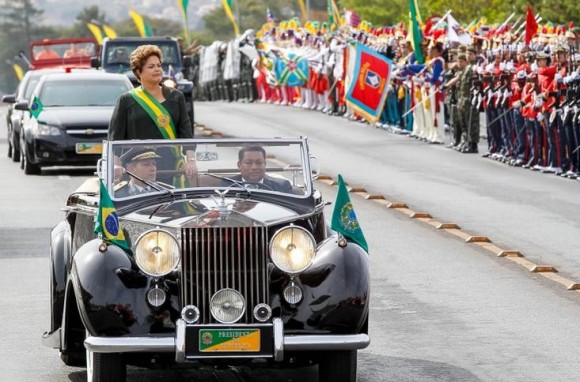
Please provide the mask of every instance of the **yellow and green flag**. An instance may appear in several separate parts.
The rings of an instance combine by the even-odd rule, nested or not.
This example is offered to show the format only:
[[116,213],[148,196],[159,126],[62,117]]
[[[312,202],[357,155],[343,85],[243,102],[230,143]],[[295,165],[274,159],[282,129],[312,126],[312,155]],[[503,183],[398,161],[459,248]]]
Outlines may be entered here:
[[150,27],[148,23],[144,18],[144,17],[134,10],[130,9],[129,12],[130,17],[131,17],[135,24],[141,37],[148,37],[152,36],[152,32]]
[[368,245],[358,221],[355,213],[345,184],[341,175],[339,173],[338,178],[338,190],[331,221],[331,229],[337,232],[348,240],[357,244],[367,252],[368,252]]
[[424,64],[424,58],[421,49],[422,34],[420,26],[421,21],[421,17],[419,12],[417,0],[409,0],[409,19],[410,17],[409,33],[407,39],[411,42],[413,49],[416,61],[420,64]]
[[105,33],[105,34],[108,38],[113,39],[117,38],[118,35],[114,29],[107,25],[103,25],[103,29]]
[[224,10],[226,14],[230,20],[233,26],[235,35],[239,37],[240,33],[238,23],[234,15],[232,10],[232,6],[233,0],[222,0],[222,4],[224,8]]
[[100,197],[99,208],[95,224],[94,232],[100,236],[104,242],[107,242],[116,245],[128,253],[131,253],[131,249],[120,226],[118,216],[113,202],[110,197],[107,189],[102,180],[100,178]]
[[13,68],[15,72],[16,76],[19,81],[22,80],[23,76],[23,70],[21,66],[17,64],[13,64]]
[[308,20],[307,11],[304,0],[298,0],[298,2],[301,12],[303,21],[307,21]]
[[98,25],[89,22],[87,25],[88,28],[93,35],[95,39],[99,45],[102,45],[103,37],[102,31]]
[[187,16],[187,11],[189,0],[177,0],[177,3],[182,15],[183,26],[184,30],[184,38],[187,44],[189,44],[189,32]]
[[38,115],[39,116],[43,109],[43,104],[39,98],[35,96],[34,97],[30,106],[30,113],[34,118],[38,119]]

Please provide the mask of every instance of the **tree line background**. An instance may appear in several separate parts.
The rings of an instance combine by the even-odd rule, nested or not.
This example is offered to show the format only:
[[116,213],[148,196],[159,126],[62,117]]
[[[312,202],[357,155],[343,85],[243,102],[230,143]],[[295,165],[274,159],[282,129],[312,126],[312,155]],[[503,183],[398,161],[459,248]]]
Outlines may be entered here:
[[[17,63],[25,68],[24,64],[14,57],[21,50],[28,54],[30,41],[48,38],[86,37],[92,36],[86,26],[87,23],[96,20],[115,29],[119,36],[138,36],[138,32],[130,18],[112,22],[104,11],[97,6],[87,7],[80,11],[72,25],[44,25],[43,20],[44,10],[36,8],[30,0],[0,0],[0,91],[4,93],[13,92],[18,83],[11,64]],[[575,0],[556,0],[549,2],[542,0],[514,0],[510,2],[499,0],[418,0],[421,13],[424,19],[432,15],[442,15],[449,9],[453,10],[453,16],[461,23],[467,24],[485,17],[489,23],[502,23],[512,12],[516,12],[515,20],[520,16],[525,19],[526,4],[529,2],[535,13],[540,13],[543,18],[542,23],[550,21],[556,25],[579,21],[580,13],[580,3]],[[268,7],[278,20],[283,20],[301,16],[298,1],[278,0],[236,0],[237,8],[233,11],[239,18],[240,31],[250,28],[257,30],[266,20],[266,11]],[[408,0],[335,0],[340,8],[346,7],[357,12],[361,18],[370,22],[375,26],[394,25],[402,21],[406,21],[408,16]],[[232,25],[220,6],[203,17],[205,29],[191,32],[191,40],[206,45],[216,40],[228,40],[234,37]],[[155,35],[182,36],[182,25],[179,21],[156,18],[146,16]],[[310,0],[310,19],[324,22],[327,18],[327,0]]]

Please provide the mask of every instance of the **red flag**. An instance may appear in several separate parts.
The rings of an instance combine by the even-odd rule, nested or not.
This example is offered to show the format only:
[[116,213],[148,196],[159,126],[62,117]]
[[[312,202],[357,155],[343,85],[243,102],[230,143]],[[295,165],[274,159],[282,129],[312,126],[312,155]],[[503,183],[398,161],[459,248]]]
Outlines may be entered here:
[[538,25],[531,8],[529,4],[527,4],[526,26],[525,29],[525,45],[529,45],[532,39],[537,33]]

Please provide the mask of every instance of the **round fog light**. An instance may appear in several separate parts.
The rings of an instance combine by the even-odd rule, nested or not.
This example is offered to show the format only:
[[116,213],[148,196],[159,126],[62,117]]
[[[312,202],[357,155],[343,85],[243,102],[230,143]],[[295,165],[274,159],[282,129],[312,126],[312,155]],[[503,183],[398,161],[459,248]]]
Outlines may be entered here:
[[239,320],[245,312],[245,299],[238,291],[231,289],[222,289],[214,294],[211,299],[210,308],[212,316],[220,323],[233,323]]
[[296,304],[302,300],[303,294],[302,289],[293,283],[292,283],[284,289],[283,294],[284,298],[288,303],[292,304]]
[[193,324],[197,322],[200,316],[200,314],[199,310],[196,306],[192,305],[187,305],[182,309],[181,314],[182,318],[185,322],[189,324]]
[[147,294],[147,302],[154,307],[159,307],[165,303],[166,299],[166,294],[164,290],[156,287],[156,288],[150,290]]
[[270,306],[264,303],[263,303],[256,305],[253,312],[256,319],[261,322],[265,322],[270,318],[272,314],[272,310]]

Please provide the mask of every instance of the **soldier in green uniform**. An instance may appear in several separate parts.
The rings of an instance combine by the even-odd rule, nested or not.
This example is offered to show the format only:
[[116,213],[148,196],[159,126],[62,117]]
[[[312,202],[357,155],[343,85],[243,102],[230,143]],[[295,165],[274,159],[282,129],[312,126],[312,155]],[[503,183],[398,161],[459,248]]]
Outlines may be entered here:
[[[453,138],[451,142],[445,147],[452,148],[458,146],[460,143],[461,134],[457,127],[458,112],[457,107],[457,90],[455,85],[450,87],[446,87],[446,92],[444,101],[446,112],[448,115],[447,122],[448,126],[451,130]],[[457,63],[457,59],[458,49],[449,49],[448,53],[447,68],[444,75],[446,84],[447,83],[457,76],[459,71]]]
[[464,139],[465,145],[461,148],[461,152],[466,153],[477,153],[478,149],[477,145],[479,141],[479,113],[477,108],[471,103],[471,90],[473,83],[473,65],[475,62],[475,48],[468,48],[465,54],[458,57],[459,61],[463,61],[463,70],[460,77],[458,90],[459,110],[461,117],[464,135]]

